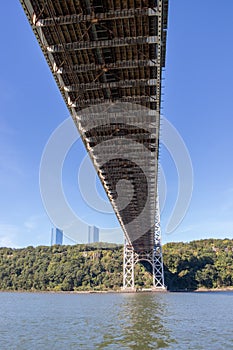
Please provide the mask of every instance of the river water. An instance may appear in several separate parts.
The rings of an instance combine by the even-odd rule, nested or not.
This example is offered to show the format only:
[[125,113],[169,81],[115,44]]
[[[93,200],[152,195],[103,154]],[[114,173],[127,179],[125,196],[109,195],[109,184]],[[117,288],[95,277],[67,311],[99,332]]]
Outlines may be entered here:
[[191,349],[220,350],[233,349],[233,292],[181,293],[92,294],[26,293],[0,293],[0,350],[39,349],[43,350],[64,349],[82,349],[86,350],[97,349],[133,349],[137,350],[156,349],[167,349],[184,350]]

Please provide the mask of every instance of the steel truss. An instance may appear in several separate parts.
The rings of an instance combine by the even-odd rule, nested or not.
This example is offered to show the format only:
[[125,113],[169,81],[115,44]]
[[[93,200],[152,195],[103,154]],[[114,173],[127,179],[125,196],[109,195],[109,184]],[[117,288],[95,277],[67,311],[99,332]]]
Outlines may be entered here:
[[136,263],[142,261],[146,261],[150,263],[152,267],[153,285],[153,290],[166,290],[164,279],[164,275],[163,260],[161,240],[160,219],[158,202],[158,198],[156,204],[157,208],[157,212],[155,220],[155,225],[154,246],[151,250],[147,250],[135,251],[134,247],[125,239],[124,248],[123,273],[123,290],[135,291],[134,268]]
[[80,73],[92,71],[102,70],[106,72],[109,70],[120,69],[118,68],[125,69],[143,67],[155,67],[159,65],[157,64],[156,59],[154,60],[131,60],[117,61],[113,63],[97,64],[91,63],[93,64],[82,64],[78,65],[68,66],[63,65],[61,68],[57,67],[54,63],[53,69],[54,73],[60,74],[69,73]]
[[34,25],[41,27],[48,26],[53,26],[57,24],[62,25],[73,24],[83,22],[92,21],[93,23],[97,23],[102,20],[106,21],[107,20],[112,20],[129,18],[133,18],[136,16],[158,16],[159,14],[156,8],[138,8],[134,9],[114,10],[109,10],[108,12],[102,13],[97,13],[93,12],[93,13],[88,15],[82,14],[73,14],[69,15],[43,19],[37,18],[34,13],[32,21]]
[[[156,95],[152,95],[148,96],[144,95],[138,95],[140,96],[134,95],[136,96],[123,96],[122,98],[108,99],[90,99],[79,101],[77,98],[77,101],[72,101],[69,97],[68,100],[68,105],[74,107],[80,107],[78,108],[89,106],[100,104],[104,102],[106,103],[110,103],[115,102],[115,103],[128,102],[133,103],[152,102],[156,102]],[[64,90],[65,92],[67,91],[65,90]]]
[[47,51],[50,52],[55,53],[69,51],[74,51],[91,49],[98,48],[118,47],[131,45],[146,44],[153,44],[157,43],[158,39],[157,36],[148,36],[146,37],[131,37],[115,38],[111,40],[88,41],[84,41],[72,42],[63,44],[59,44],[48,46],[47,47]]
[[128,80],[124,79],[126,80],[119,80],[121,81],[103,83],[97,82],[76,84],[69,86],[64,86],[64,90],[68,92],[74,91],[78,91],[95,90],[107,88],[124,88],[140,86],[155,86],[156,84],[156,79],[136,79]]

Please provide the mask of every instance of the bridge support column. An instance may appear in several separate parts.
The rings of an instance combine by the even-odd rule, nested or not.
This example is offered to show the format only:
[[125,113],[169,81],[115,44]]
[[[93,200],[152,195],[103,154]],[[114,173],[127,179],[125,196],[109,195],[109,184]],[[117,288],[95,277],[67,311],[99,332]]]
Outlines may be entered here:
[[164,275],[163,260],[161,240],[160,219],[158,200],[157,196],[156,205],[157,209],[156,211],[155,224],[154,243],[154,247],[150,250],[135,251],[133,246],[125,239],[124,248],[124,252],[123,275],[123,290],[135,291],[134,276],[134,268],[135,264],[141,261],[146,261],[150,263],[152,267],[153,283],[152,290],[157,291],[166,290],[164,279]]
[[135,254],[133,246],[129,244],[127,240],[126,239],[124,244],[123,269],[123,289],[126,290],[131,290],[133,291],[135,289],[134,284],[134,262]]
[[155,244],[153,250],[147,251],[135,252],[135,251],[132,245],[128,244],[127,240],[125,240],[124,249],[123,277],[123,289],[130,291],[135,291],[134,274],[134,270],[135,264],[141,261],[146,261],[150,263],[152,267],[153,281],[153,285],[152,290],[165,290],[166,288],[164,282],[164,275],[163,262],[161,242],[157,235],[156,237]]
[[161,237],[160,218],[159,197],[157,192],[156,205],[155,228],[154,244],[153,255],[153,262],[152,266],[153,274],[153,287],[155,290],[166,289],[164,281],[164,276],[163,259],[162,250]]
[[152,265],[153,275],[153,288],[156,289],[166,289],[164,281],[164,276],[163,259],[162,252],[161,239],[160,234],[158,235],[155,234],[155,243],[153,251],[153,261]]

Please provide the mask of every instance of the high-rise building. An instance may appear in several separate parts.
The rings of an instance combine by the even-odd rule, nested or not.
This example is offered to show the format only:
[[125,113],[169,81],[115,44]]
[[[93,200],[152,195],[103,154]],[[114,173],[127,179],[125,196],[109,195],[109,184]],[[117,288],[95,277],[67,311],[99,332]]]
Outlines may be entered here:
[[98,228],[95,226],[88,226],[88,243],[100,242],[99,241],[99,228]]
[[51,245],[56,245],[54,244],[61,245],[63,244],[63,231],[57,228],[52,228],[51,233]]

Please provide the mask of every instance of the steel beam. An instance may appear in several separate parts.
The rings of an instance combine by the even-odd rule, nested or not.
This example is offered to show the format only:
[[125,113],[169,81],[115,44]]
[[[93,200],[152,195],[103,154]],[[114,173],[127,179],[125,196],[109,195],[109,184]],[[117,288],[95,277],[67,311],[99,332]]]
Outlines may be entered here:
[[76,84],[64,87],[64,90],[68,92],[80,91],[95,90],[109,88],[124,88],[140,86],[155,86],[157,81],[155,80],[157,79],[133,79],[131,80],[121,80],[119,81],[102,83],[98,82],[86,83]]
[[63,16],[56,17],[52,18],[37,18],[34,14],[33,19],[33,23],[35,26],[44,27],[58,25],[77,24],[75,23],[88,22],[97,23],[101,21],[122,19],[129,18],[133,18],[136,16],[158,16],[159,14],[156,8],[138,8],[134,9],[111,10],[107,12],[103,13],[94,13],[86,15],[84,14],[74,14]]
[[80,73],[92,71],[101,70],[105,71],[116,69],[126,69],[142,67],[154,67],[158,66],[158,64],[156,60],[126,60],[122,61],[117,61],[112,63],[98,64],[82,64],[78,65],[68,66],[57,67],[56,65],[53,67],[54,73],[62,74],[71,73]]
[[87,106],[91,106],[104,103],[118,103],[122,102],[137,103],[156,102],[156,95],[149,95],[151,96],[143,95],[136,95],[132,96],[124,96],[116,98],[108,99],[103,99],[99,98],[95,99],[86,99],[84,100],[80,98],[76,99],[78,100],[73,101],[69,98],[68,97],[68,102],[69,106],[75,107],[77,108]]
[[111,40],[88,41],[81,41],[77,42],[65,43],[55,45],[47,46],[47,51],[53,53],[68,51],[84,50],[96,48],[115,47],[142,44],[153,44],[157,43],[157,36],[150,36],[146,37],[129,37],[115,38]]

